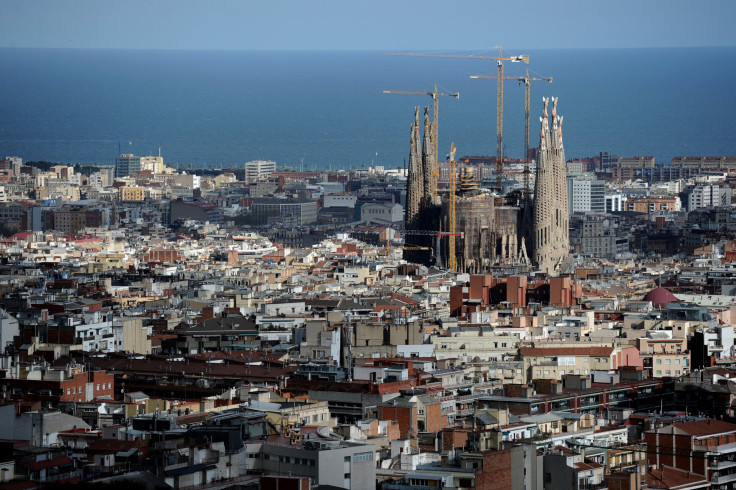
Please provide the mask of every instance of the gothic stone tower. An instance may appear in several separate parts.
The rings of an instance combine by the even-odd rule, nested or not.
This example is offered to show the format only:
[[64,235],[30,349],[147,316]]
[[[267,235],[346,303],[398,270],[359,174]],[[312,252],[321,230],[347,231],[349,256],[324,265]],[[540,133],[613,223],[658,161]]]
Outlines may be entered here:
[[424,185],[423,192],[423,198],[425,206],[429,208],[435,193],[436,183],[434,174],[436,165],[436,155],[434,155],[434,144],[432,136],[433,132],[433,126],[429,122],[429,108],[425,106],[424,115],[424,132],[422,144],[422,164]]
[[424,176],[419,151],[420,151],[419,128],[419,108],[415,108],[415,120],[411,127],[411,133],[409,163],[407,185],[405,224],[405,229],[419,229],[419,222],[421,218],[422,205],[422,201],[424,193]]
[[569,253],[569,218],[564,146],[562,139],[562,117],[557,115],[557,98],[552,98],[552,127],[550,128],[548,113],[549,98],[545,97],[543,115],[540,119],[541,125],[539,153],[536,171],[535,193],[533,208],[533,261],[536,267],[546,273],[556,275],[559,271],[559,266]]

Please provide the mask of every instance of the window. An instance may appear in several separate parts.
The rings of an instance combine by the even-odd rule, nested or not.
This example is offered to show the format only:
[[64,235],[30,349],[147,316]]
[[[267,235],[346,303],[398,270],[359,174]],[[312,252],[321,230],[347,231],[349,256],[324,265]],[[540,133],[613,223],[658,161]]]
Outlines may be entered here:
[[657,376],[661,376],[661,370],[657,370],[656,373]]
[[67,388],[67,395],[70,395],[71,393],[71,389],[69,388]]
[[675,364],[680,364],[680,359],[675,359]]
[[671,363],[671,359],[666,359],[665,362],[666,365],[670,365]]
[[364,452],[362,453],[358,453],[354,454],[353,458],[353,462],[373,461],[373,453],[371,452]]
[[657,359],[656,362],[656,364],[660,365],[662,364],[662,360],[661,359]]

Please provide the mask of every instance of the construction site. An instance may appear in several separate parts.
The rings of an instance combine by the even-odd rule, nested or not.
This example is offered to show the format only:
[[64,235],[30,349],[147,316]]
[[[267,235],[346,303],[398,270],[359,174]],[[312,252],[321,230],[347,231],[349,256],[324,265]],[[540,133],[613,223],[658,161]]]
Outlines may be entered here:
[[[530,151],[530,86],[532,81],[552,82],[552,77],[530,77],[528,69],[521,77],[504,76],[504,61],[530,63],[527,55],[504,57],[499,47],[499,56],[471,56],[416,53],[387,53],[391,55],[448,57],[490,60],[496,63],[497,75],[472,75],[471,78],[497,79],[497,103],[496,156],[491,160],[495,167],[493,182],[482,186],[483,168],[467,158],[456,161],[454,143],[446,162],[438,162],[439,96],[459,98],[459,94],[439,92],[435,84],[434,90],[426,92],[384,91],[389,94],[430,95],[433,100],[433,121],[429,117],[429,107],[424,108],[423,124],[420,120],[420,109],[416,106],[410,129],[410,147],[408,164],[403,258],[407,261],[475,274],[488,273],[501,269],[516,273],[538,269],[551,275],[558,273],[569,248],[565,162],[561,128],[562,118],[556,115],[556,98],[553,102],[551,127],[548,111],[548,99],[544,99],[538,149]],[[516,80],[525,87],[525,132],[522,187],[504,193],[505,183],[503,144],[503,84],[504,80]]]

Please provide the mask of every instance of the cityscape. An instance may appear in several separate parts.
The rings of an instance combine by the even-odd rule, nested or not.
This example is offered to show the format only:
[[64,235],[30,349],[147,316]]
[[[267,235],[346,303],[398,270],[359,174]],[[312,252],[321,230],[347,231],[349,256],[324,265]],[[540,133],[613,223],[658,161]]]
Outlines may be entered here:
[[[556,96],[553,73],[539,75],[525,51],[497,47],[483,55],[435,50],[384,51],[382,56],[473,59],[491,62],[492,74],[466,76],[492,79],[494,128],[481,155],[454,146],[459,126],[444,123],[445,109],[462,96],[426,79],[422,91],[387,89],[381,93],[402,111],[404,153],[337,169],[266,158],[206,165],[172,163],[160,145],[154,154],[136,153],[133,143],[118,142],[114,162],[83,163],[5,153],[17,143],[0,131],[0,415],[0,487],[16,490],[68,488],[304,490],[679,489],[736,489],[736,154],[686,154],[663,160],[605,145],[586,157],[565,144],[579,139],[575,96]],[[521,120],[519,107],[504,107],[504,89],[514,84],[524,88],[524,132],[509,136],[509,125]],[[507,154],[520,134],[525,142],[520,159]],[[329,137],[315,135],[316,144],[329,144]]]

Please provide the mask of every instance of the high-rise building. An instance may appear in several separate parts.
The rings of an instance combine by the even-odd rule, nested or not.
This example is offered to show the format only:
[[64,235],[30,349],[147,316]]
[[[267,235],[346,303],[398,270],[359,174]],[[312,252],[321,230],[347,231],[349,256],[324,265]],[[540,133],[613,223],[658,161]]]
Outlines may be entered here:
[[539,159],[537,164],[533,210],[533,261],[537,268],[546,273],[554,275],[559,271],[559,267],[569,253],[569,217],[567,183],[565,165],[565,155],[562,136],[562,117],[557,114],[557,98],[552,98],[551,129],[548,113],[549,98],[544,98],[543,115],[540,119],[541,125],[539,151]]
[[141,158],[132,154],[121,154],[116,160],[115,177],[125,177],[141,171]]
[[569,213],[603,213],[606,211],[605,204],[605,182],[591,178],[589,175],[579,175],[575,176],[567,176],[567,182]]

